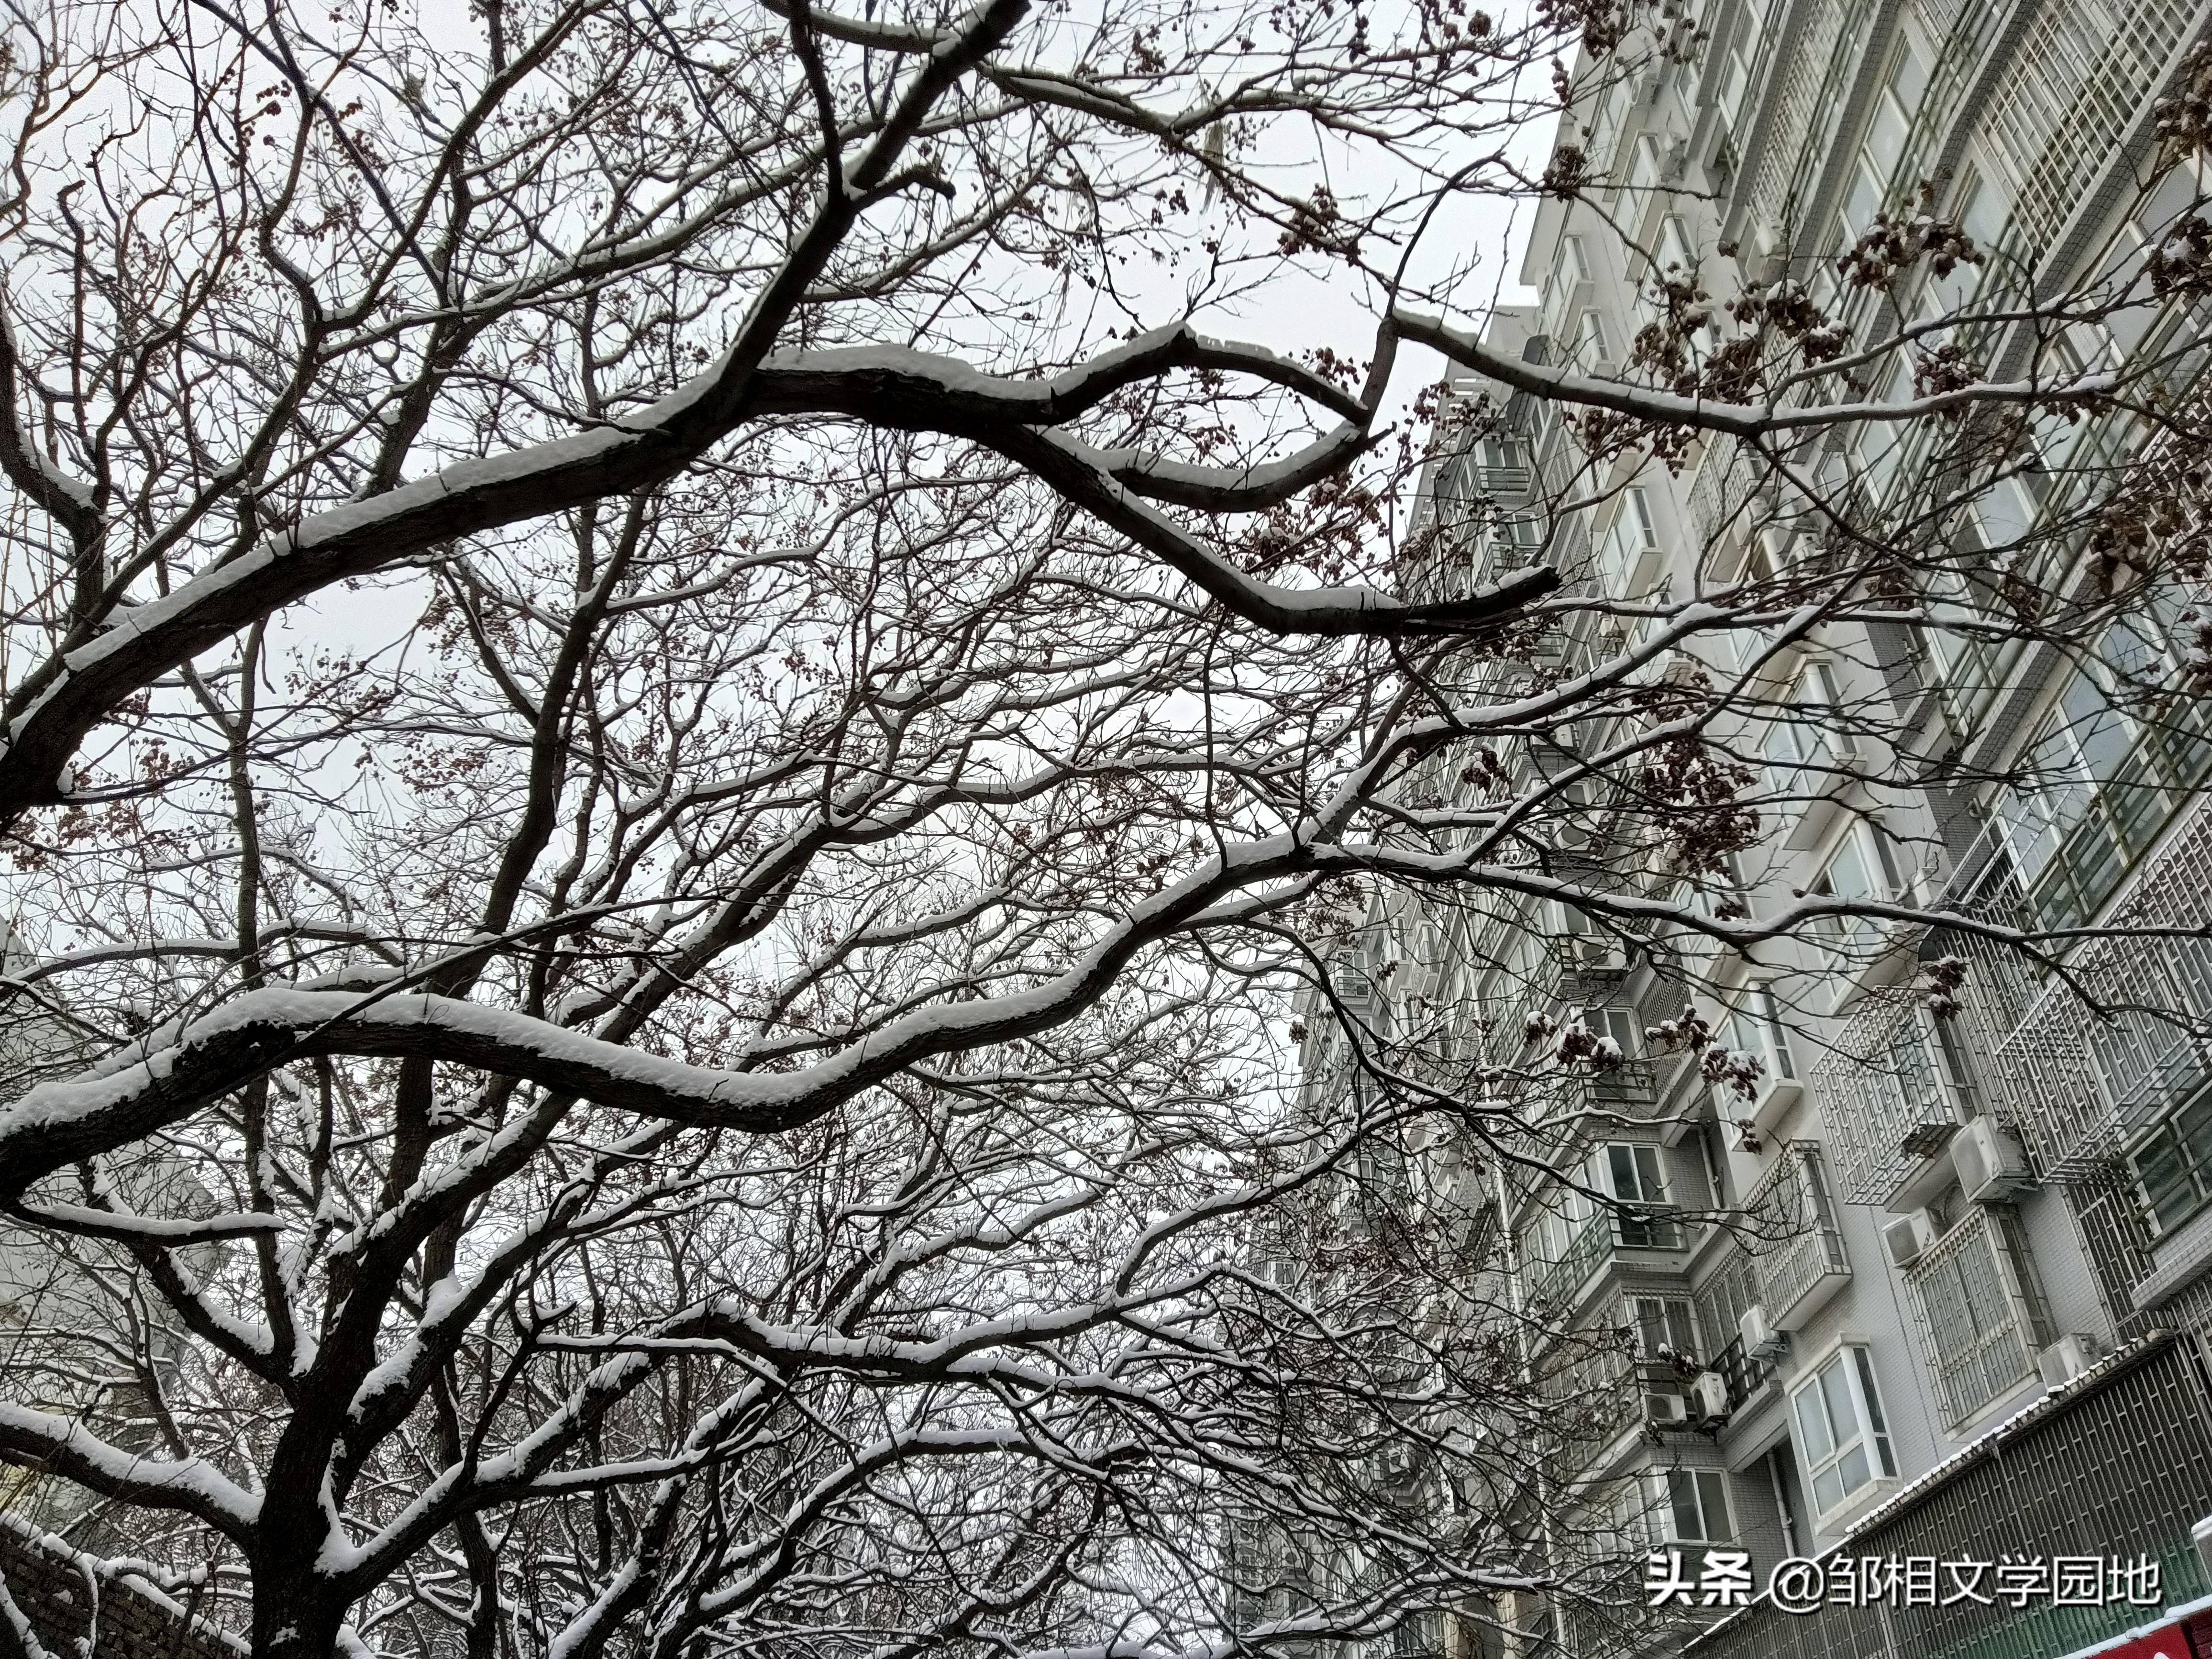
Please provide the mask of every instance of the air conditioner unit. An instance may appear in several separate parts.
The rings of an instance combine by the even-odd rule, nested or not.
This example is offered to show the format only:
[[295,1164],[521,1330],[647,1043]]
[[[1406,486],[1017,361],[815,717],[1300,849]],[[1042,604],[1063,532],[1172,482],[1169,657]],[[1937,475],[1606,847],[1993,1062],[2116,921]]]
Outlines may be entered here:
[[1934,1218],[1929,1209],[1913,1209],[1882,1224],[1881,1232],[1884,1252],[1893,1267],[1901,1269],[1909,1267],[1936,1243],[1940,1234]]
[[1656,1393],[1646,1395],[1647,1416],[1652,1426],[1661,1428],[1682,1428],[1690,1426],[1692,1420],[1691,1406],[1684,1395],[1676,1393]]
[[2074,1334],[2063,1336],[2041,1351],[2038,1360],[2045,1385],[2055,1389],[2088,1370],[2100,1357],[2100,1345],[2093,1334]]
[[1752,1358],[1763,1362],[1773,1359],[1787,1348],[1787,1334],[1773,1329],[1763,1304],[1753,1304],[1745,1309],[1740,1319],[1740,1336],[1746,1352]]
[[1574,954],[1577,963],[1585,970],[1612,971],[1624,969],[1626,965],[1626,953],[1624,942],[1611,934],[1577,934],[1574,939]]
[[1692,1382],[1689,1398],[1699,1419],[1708,1424],[1722,1421],[1729,1415],[1730,1406],[1726,1380],[1718,1371],[1707,1370],[1698,1373]]
[[2033,1183],[2024,1150],[2016,1139],[1999,1127],[1993,1120],[1984,1115],[1965,1124],[1949,1143],[1949,1152],[1965,1197],[1971,1201],[1986,1203],[2000,1201]]

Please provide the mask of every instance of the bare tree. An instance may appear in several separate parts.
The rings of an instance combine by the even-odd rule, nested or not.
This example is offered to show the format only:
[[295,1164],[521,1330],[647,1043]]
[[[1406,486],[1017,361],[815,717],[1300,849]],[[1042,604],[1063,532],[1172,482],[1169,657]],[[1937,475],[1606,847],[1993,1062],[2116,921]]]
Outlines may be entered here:
[[[1431,319],[1403,259],[1440,206],[1578,189],[1573,158],[1518,167],[1552,53],[1577,33],[1601,77],[1664,19],[1190,6],[890,15],[486,2],[458,34],[371,7],[239,12],[197,0],[17,16],[8,36],[6,698],[0,786],[31,958],[9,969],[9,1014],[42,1034],[0,1133],[9,1212],[109,1317],[34,1316],[0,1405],[0,1455],[88,1493],[138,1553],[212,1567],[260,1652],[1219,1651],[1383,1634],[1410,1612],[1529,1589],[1595,1596],[1603,1582],[1531,1578],[1543,1460],[1574,1389],[1529,1373],[1516,1334],[1551,1315],[1500,1299],[1487,1192],[1614,1060],[1587,1030],[1493,1030],[1476,980],[1353,996],[1328,955],[1407,894],[1463,921],[1456,959],[1531,979],[1532,903],[1615,937],[1680,988],[1706,956],[1804,945],[1820,964],[1893,949],[1881,927],[1945,925],[2047,963],[2069,935],[1911,893],[1736,902],[1730,860],[1834,776],[1924,795],[1929,761],[1887,690],[1805,709],[1761,673],[1816,629],[2077,652],[2202,573],[2187,341],[2102,367],[1979,368],[1973,350],[2197,301],[2189,203],[2156,253],[2059,297],[1992,286],[1927,321],[1848,327],[1781,280],[1716,313],[1687,273],[1656,271],[1658,311],[1626,380],[1539,364]],[[1481,492],[1407,516],[1422,452],[1377,428],[1401,337],[1573,415],[1574,465],[1550,475],[1533,556]],[[1568,527],[1629,470],[1723,453],[1747,469],[1699,592],[1670,599],[1609,587]],[[1187,313],[1268,298],[1316,274],[1365,285],[1376,333],[1292,357],[1202,335]],[[1826,461],[1863,428],[1934,434],[1952,492],[1905,519]],[[1997,483],[2063,466],[2085,493],[1991,560],[1958,526]],[[1861,252],[1859,289],[1881,295],[1984,258],[1960,229],[1923,216]],[[1298,988],[1359,1086],[1285,1090],[1276,1046]],[[2162,483],[2046,442],[2038,422],[2153,435]],[[1747,746],[1778,720],[1863,738],[1778,775]],[[1686,1066],[1726,1085],[1753,1063],[1692,1017],[1668,1028]],[[2194,720],[2168,653],[2123,688],[2166,720]],[[1504,405],[1450,398],[1441,456],[1500,430]],[[2081,578],[2033,575],[2087,526]],[[1722,565],[1766,536],[1819,556]],[[1920,377],[1910,398],[1867,390],[1893,361]]]

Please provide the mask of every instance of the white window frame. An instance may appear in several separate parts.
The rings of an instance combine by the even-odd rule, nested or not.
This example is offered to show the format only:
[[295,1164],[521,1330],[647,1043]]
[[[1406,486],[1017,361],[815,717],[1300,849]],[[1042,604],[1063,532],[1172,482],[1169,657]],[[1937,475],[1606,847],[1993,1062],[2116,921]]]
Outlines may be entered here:
[[1667,1347],[1681,1355],[1696,1355],[1702,1352],[1693,1301],[1686,1295],[1638,1294],[1626,1297],[1626,1321],[1635,1331],[1641,1358],[1648,1362],[1662,1358],[1658,1349]]
[[[1823,1354],[1790,1391],[1791,1431],[1802,1477],[1818,1522],[1833,1516],[1898,1474],[1893,1441],[1873,1375],[1870,1347],[1863,1341],[1845,1340]],[[1835,1417],[1835,1402],[1838,1394],[1852,1414],[1846,1438]],[[1848,1474],[1856,1453],[1864,1473],[1855,1480]],[[1826,1451],[1814,1455],[1815,1435],[1827,1442]],[[1833,1495],[1823,1502],[1824,1483]],[[1832,1372],[1841,1387],[1830,1387]]]
[[1609,367],[1613,361],[1601,314],[1595,307],[1583,309],[1577,318],[1575,326],[1574,350],[1580,365],[1585,368]]
[[[1644,1476],[1648,1513],[1652,1522],[1653,1542],[1664,1545],[1712,1545],[1735,1541],[1734,1519],[1728,1489],[1728,1478],[1724,1470],[1679,1468],[1650,1471]],[[1683,1524],[1686,1510],[1691,1519],[1687,1529]]]
[[1553,273],[1554,281],[1579,283],[1590,281],[1590,270],[1583,239],[1580,234],[1569,234],[1562,236],[1554,258]]
[[1638,598],[1644,586],[1642,573],[1648,566],[1654,568],[1660,543],[1646,488],[1631,484],[1623,488],[1603,544],[1600,574],[1607,597]]
[[1755,3],[1743,8],[1743,21],[1735,29],[1727,54],[1727,64],[1716,94],[1726,125],[1733,133],[1738,124],[1758,66],[1759,52],[1764,35],[1763,7]]
[[[1580,1021],[1593,1036],[1609,1038],[1616,1044],[1624,1062],[1637,1060],[1642,1053],[1642,1030],[1632,1009],[1610,1006],[1587,1006],[1569,1009],[1568,1019]],[[1595,933],[1595,926],[1585,918],[1582,927],[1589,932]]]
[[[1603,1142],[1593,1150],[1589,1185],[1607,1194],[1620,1204],[1647,1207],[1665,1206],[1670,1201],[1662,1149],[1650,1142]],[[1638,1190],[1623,1192],[1619,1165],[1623,1161],[1627,1164],[1627,1173]],[[1626,1153],[1626,1160],[1615,1160],[1613,1153]]]
[[1634,148],[1634,155],[1626,184],[1631,190],[1641,192],[1655,192],[1661,188],[1664,175],[1664,161],[1656,135],[1647,131],[1638,135]]
[[[1837,780],[1823,776],[1853,757],[1848,737],[1827,732],[1817,718],[1807,718],[1812,710],[1839,708],[1842,701],[1832,666],[1823,659],[1806,662],[1793,681],[1784,701],[1795,714],[1779,714],[1770,725],[1765,746],[1771,783],[1777,793],[1803,793],[1823,789]],[[1805,777],[1808,769],[1816,775]]]
[[[1808,891],[1822,896],[1876,902],[1894,902],[1905,893],[1907,886],[1881,832],[1865,819],[1853,818],[1821,858],[1818,878]],[[1825,919],[1834,936],[1848,945],[1862,942],[1881,923],[1869,917],[1844,915]],[[1866,891],[1847,895],[1838,892],[1832,875],[1847,848],[1854,852],[1867,883]]]
[[[1613,1216],[1616,1243],[1622,1248],[1634,1249],[1668,1249],[1679,1248],[1682,1234],[1679,1220],[1672,1213],[1674,1206],[1663,1149],[1650,1142],[1602,1142],[1594,1147],[1586,1171],[1589,1187],[1609,1195],[1620,1207]],[[1625,1193],[1614,1153],[1625,1153],[1628,1174],[1638,1190]]]
[[1765,1061],[1767,1079],[1773,1081],[1796,1081],[1800,1077],[1771,986],[1765,981],[1749,982],[1728,1012],[1729,1033],[1737,1050],[1751,1053]]

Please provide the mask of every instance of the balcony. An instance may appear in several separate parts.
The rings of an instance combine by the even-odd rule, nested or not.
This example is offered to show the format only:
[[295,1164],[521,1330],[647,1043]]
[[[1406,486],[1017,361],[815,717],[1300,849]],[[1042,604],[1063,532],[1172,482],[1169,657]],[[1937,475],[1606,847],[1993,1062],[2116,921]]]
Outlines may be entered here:
[[1593,1118],[1640,1123],[1651,1121],[1658,1114],[1657,1066],[1650,1060],[1630,1060],[1608,1070],[1566,1077],[1549,1087],[1559,1111],[1580,1122]]
[[1468,480],[1480,495],[1494,498],[1525,497],[1530,492],[1534,475],[1532,468],[1527,465],[1475,465],[1468,469]]
[[1748,1352],[1741,1335],[1736,1336],[1711,1358],[1710,1366],[1722,1376],[1727,1385],[1729,1407],[1732,1413],[1766,1382],[1778,1366],[1778,1357],[1771,1355],[1763,1358]]
[[1686,1230],[1677,1213],[1667,1206],[1621,1205],[1609,1207],[1585,1221],[1571,1238],[1557,1261],[1528,1264],[1528,1285],[1532,1300],[1558,1306],[1572,1304],[1589,1281],[1621,1251],[1680,1254],[1686,1249]]
[[1751,1246],[1761,1304],[1772,1328],[1784,1331],[1798,1330],[1852,1275],[1817,1145],[1808,1142],[1785,1143],[1778,1163],[1747,1199],[1744,1208],[1763,1237]]
[[1835,1161],[1835,1189],[1850,1203],[1887,1204],[1920,1169],[1931,1136],[1944,1126],[1958,1122],[1960,1105],[1936,1063],[1927,1021],[1911,996],[1886,993],[1864,998],[1825,1053],[1809,1066],[1810,1082],[1831,1131],[1827,1142]]

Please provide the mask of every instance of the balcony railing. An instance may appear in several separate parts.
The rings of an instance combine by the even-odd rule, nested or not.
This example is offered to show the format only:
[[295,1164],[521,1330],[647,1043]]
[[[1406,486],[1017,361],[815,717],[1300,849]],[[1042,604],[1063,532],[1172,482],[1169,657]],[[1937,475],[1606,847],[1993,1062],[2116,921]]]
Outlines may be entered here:
[[1728,1389],[1729,1407],[1732,1412],[1766,1382],[1775,1370],[1779,1361],[1776,1357],[1760,1358],[1748,1352],[1740,1334],[1711,1357],[1710,1366],[1723,1376]]
[[1745,1206],[1754,1227],[1777,1237],[1753,1247],[1761,1304],[1776,1329],[1795,1329],[1850,1275],[1850,1266],[1827,1186],[1819,1147],[1809,1142],[1786,1143],[1776,1166],[1747,1199]]
[[1589,1218],[1572,1236],[1557,1261],[1531,1263],[1527,1280],[1532,1298],[1556,1304],[1571,1297],[1585,1285],[1613,1253],[1619,1249],[1678,1252],[1685,1249],[1685,1230],[1678,1215],[1668,1207],[1652,1206],[1620,1206]]
[[1656,1115],[1659,1095],[1657,1065],[1651,1060],[1632,1060],[1611,1068],[1564,1079],[1558,1086],[1558,1101],[1562,1109],[1583,1115],[1610,1116],[1634,1121],[1648,1121]]
[[1467,468],[1467,480],[1476,492],[1490,497],[1525,496],[1530,490],[1534,477],[1533,469],[1526,465],[1477,465]]

